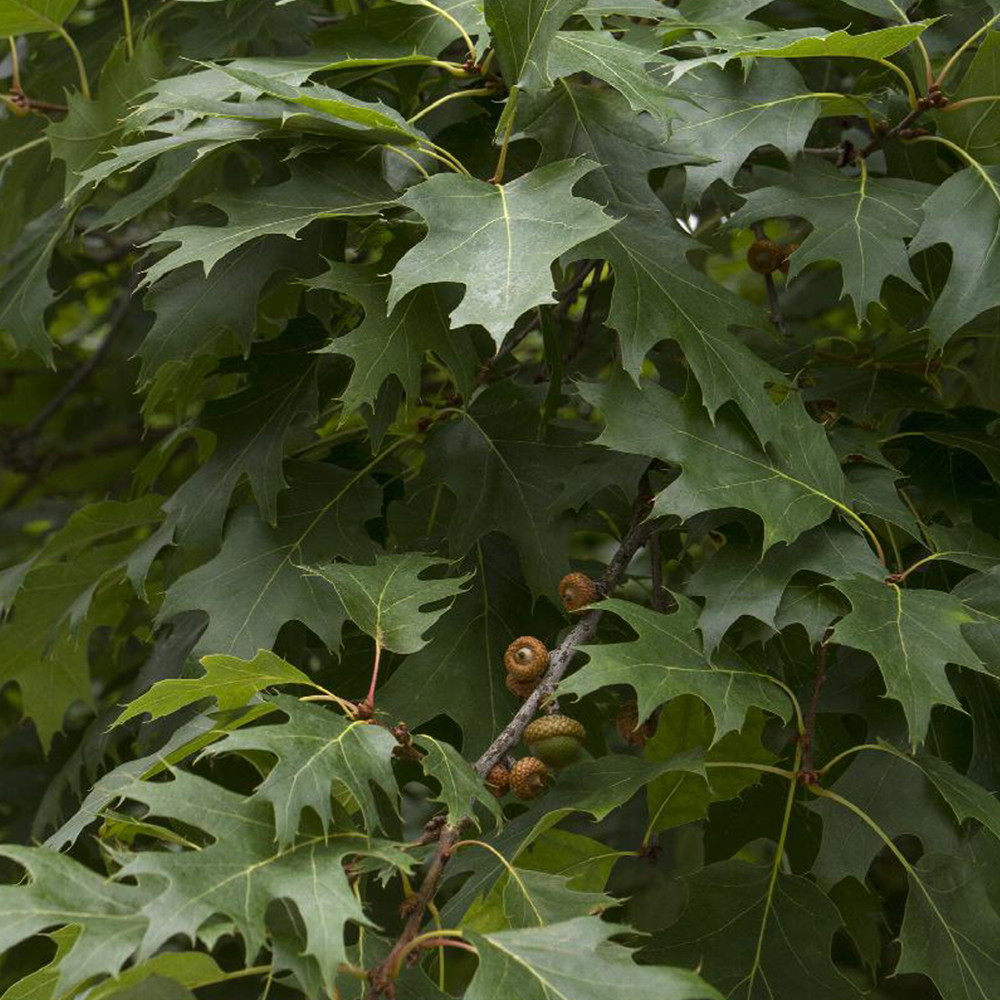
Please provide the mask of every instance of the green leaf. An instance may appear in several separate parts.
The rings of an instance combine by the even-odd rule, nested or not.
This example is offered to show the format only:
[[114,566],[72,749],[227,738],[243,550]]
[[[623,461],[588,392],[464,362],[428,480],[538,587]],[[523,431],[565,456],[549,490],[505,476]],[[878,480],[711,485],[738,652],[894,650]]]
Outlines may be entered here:
[[551,91],[522,95],[518,101],[514,138],[531,137],[541,149],[539,167],[562,160],[586,157],[600,165],[579,182],[579,193],[615,211],[643,204],[658,209],[661,205],[650,187],[649,174],[654,168],[690,161],[686,155],[672,150],[668,125],[632,114],[626,99],[613,90],[585,85],[574,80],[560,79]]
[[787,63],[755,63],[747,75],[735,69],[724,70],[707,66],[685,77],[684,90],[690,101],[675,106],[681,121],[672,123],[673,145],[689,154],[696,163],[709,159],[711,164],[687,166],[685,197],[692,202],[699,200],[710,185],[718,179],[731,183],[740,167],[753,151],[765,145],[774,145],[791,162],[805,145],[809,133],[821,109],[820,102],[808,89],[796,69]]
[[276,525],[278,494],[288,486],[283,474],[284,442],[293,424],[313,421],[316,413],[316,359],[307,351],[318,343],[315,330],[298,331],[290,327],[283,337],[260,346],[249,358],[251,384],[244,391],[207,404],[200,425],[215,435],[215,448],[208,460],[178,488],[164,505],[164,511],[177,513],[177,536],[186,543],[209,552],[218,542],[232,492],[245,475],[250,482],[262,517],[269,525]]
[[557,33],[569,16],[584,6],[587,0],[484,0],[484,13],[504,80],[509,88],[517,87],[525,91],[548,89],[553,84],[548,68],[549,50]]
[[[962,849],[960,832],[953,816],[913,757],[895,752],[883,743],[884,752],[873,751],[854,754],[847,770],[832,784],[825,782],[831,789],[857,806],[878,825],[881,831],[894,840],[904,835],[917,836],[925,854],[940,852],[954,853]],[[811,869],[823,885],[832,885],[849,876],[863,882],[873,859],[884,848],[884,841],[853,812],[830,800],[819,798],[808,803],[808,807],[822,817],[823,825],[822,842]]]
[[503,654],[508,644],[522,634],[546,635],[558,629],[561,620],[547,601],[533,605],[531,590],[522,582],[516,550],[503,539],[492,538],[475,546],[477,572],[468,589],[457,595],[452,606],[431,629],[429,643],[418,652],[410,655],[389,679],[378,695],[379,708],[395,718],[404,720],[412,730],[444,713],[462,730],[462,750],[469,759],[480,753],[517,710],[518,700],[505,688]]
[[[170,982],[175,990],[195,989],[237,978],[241,973],[224,971],[211,956],[202,952],[191,951],[187,952],[167,952],[154,956],[147,961],[127,969],[110,980],[103,981],[89,991],[87,996],[95,1000],[106,1000],[112,998],[124,1000],[127,995],[136,1000],[151,995],[145,991],[155,989],[154,984]],[[165,993],[165,1000],[171,1000],[170,995]]]
[[293,904],[305,930],[305,953],[317,960],[329,990],[339,962],[346,960],[345,923],[369,924],[351,889],[342,863],[347,855],[370,857],[407,870],[411,859],[394,845],[354,832],[339,832],[303,837],[287,848],[277,847],[270,804],[245,798],[202,778],[176,771],[169,782],[138,781],[121,791],[123,798],[149,806],[147,817],[165,816],[208,834],[213,842],[201,849],[177,852],[144,851],[131,856],[120,870],[119,877],[136,877],[145,885],[148,877],[161,890],[141,908],[148,925],[138,954],[145,959],[177,933],[197,939],[210,919],[220,915],[232,921],[245,944],[247,955],[256,955],[265,940],[265,914],[272,901],[285,898]]
[[731,625],[744,615],[751,616],[774,629],[779,606],[788,584],[797,572],[808,571],[831,578],[848,576],[857,573],[880,580],[884,579],[885,569],[862,537],[844,526],[828,523],[814,528],[789,545],[774,546],[762,555],[757,545],[743,546],[731,541],[697,570],[688,582],[685,591],[689,596],[702,597],[705,601],[698,623],[707,649],[714,650]]
[[164,230],[154,238],[153,243],[180,243],[146,270],[145,283],[153,284],[169,272],[187,264],[200,262],[207,276],[221,259],[248,241],[270,234],[294,237],[308,224],[321,218],[374,216],[392,201],[392,192],[372,169],[353,160],[300,158],[291,162],[289,179],[262,192],[256,188],[244,193],[228,192],[213,195],[206,199],[228,217],[224,226],[181,226]]
[[[664,762],[650,762],[625,754],[613,754],[596,759],[578,762],[560,771],[553,788],[529,806],[528,810],[506,823],[501,831],[484,839],[511,863],[542,835],[574,812],[586,812],[599,821],[628,801],[650,781],[671,770],[700,771],[700,764],[689,755]],[[447,868],[449,877],[469,875],[441,910],[442,920],[448,925],[455,925],[480,895],[489,891],[507,871],[507,867],[490,851],[463,850],[453,857]]]
[[921,205],[934,188],[924,183],[898,178],[873,177],[864,166],[859,177],[846,176],[832,165],[819,159],[802,159],[789,174],[762,167],[755,169],[755,176],[770,183],[747,194],[747,203],[729,219],[731,224],[745,228],[752,222],[784,216],[799,216],[809,222],[813,229],[790,258],[789,280],[794,278],[813,262],[832,259],[840,264],[844,279],[844,293],[852,299],[857,317],[863,322],[871,304],[879,301],[883,282],[893,275],[920,291],[921,287],[911,269],[905,240],[914,237],[922,218]]
[[273,528],[260,519],[255,505],[244,505],[235,511],[228,522],[220,552],[213,559],[178,578],[167,591],[160,613],[161,619],[191,608],[205,608],[211,620],[195,651],[199,654],[221,652],[246,658],[272,646],[281,626],[288,621],[303,621],[332,648],[338,648],[345,612],[333,588],[301,568],[299,564],[339,555],[360,561],[374,557],[374,546],[370,539],[346,528],[360,523],[380,495],[379,487],[363,473],[353,473],[320,463],[285,463],[290,487],[279,497],[277,524]]
[[142,941],[147,923],[139,909],[152,895],[151,886],[116,884],[67,856],[42,848],[1,844],[0,855],[23,867],[30,876],[30,882],[0,887],[0,950],[5,951],[48,928],[75,925],[80,933],[61,960],[53,992],[57,996],[97,975],[116,973]]
[[392,272],[392,286],[388,301],[390,313],[407,293],[429,282],[452,282],[465,286],[461,304],[450,314],[452,328],[475,324],[486,327],[498,345],[520,316],[531,307],[554,302],[551,263],[579,243],[610,228],[615,223],[595,203],[571,195],[573,186],[596,166],[580,159],[549,164],[507,183],[495,185],[455,174],[439,174],[408,189],[398,202],[420,214],[428,225],[428,236],[403,256]]
[[[400,555],[380,555],[373,566],[339,563],[311,567],[308,572],[324,580],[334,588],[348,616],[358,628],[374,639],[378,647],[398,653],[413,653],[427,645],[426,632],[447,611],[453,598],[460,593],[471,574],[456,578],[420,578],[428,570],[449,565],[448,561],[411,553]],[[449,599],[448,606],[423,609]]]
[[618,599],[604,600],[599,607],[624,619],[638,634],[636,641],[580,647],[590,659],[585,666],[561,682],[558,689],[560,695],[573,694],[581,696],[610,684],[629,684],[638,696],[638,718],[645,719],[661,704],[679,695],[694,694],[707,705],[713,715],[715,740],[733,730],[742,729],[749,708],[757,706],[785,718],[788,713],[788,702],[781,691],[768,677],[735,667],[718,665],[704,653],[696,629],[698,606],[676,594],[677,609],[669,615]]
[[[656,37],[628,34],[619,38],[609,31],[559,31],[553,39],[548,58],[548,75],[556,79],[582,72],[587,73],[609,84],[625,97],[634,113],[645,111],[656,117],[669,118],[674,114],[667,98],[682,97],[651,75],[647,66],[666,62],[658,53],[659,45]],[[522,111],[519,102],[518,115]]]
[[159,122],[155,131],[169,133],[163,137],[114,148],[111,156],[84,170],[78,180],[73,193],[105,180],[120,170],[129,170],[166,154],[178,154],[182,151],[193,152],[196,158],[182,161],[175,159],[171,163],[182,172],[212,153],[238,142],[258,137],[267,127],[263,123],[224,119],[191,122],[185,117],[171,126]]
[[778,408],[784,436],[765,453],[740,422],[721,412],[713,425],[697,397],[690,391],[682,398],[648,381],[640,388],[621,373],[607,383],[583,383],[579,389],[584,399],[601,410],[607,423],[597,443],[622,451],[652,456],[681,466],[681,475],[656,497],[653,515],[672,514],[682,518],[728,505],[756,512],[763,522],[764,550],[781,541],[792,542],[805,531],[821,523],[836,509],[846,512],[846,484],[823,427],[811,419],[796,394],[789,394]]
[[46,935],[56,944],[56,951],[49,963],[15,982],[0,996],[0,1000],[55,1000],[55,989],[60,975],[59,968],[63,959],[78,937],[81,929],[77,926],[70,925]]
[[768,442],[780,433],[780,412],[764,386],[783,384],[784,376],[752,352],[729,328],[736,326],[759,326],[763,318],[758,310],[691,265],[686,254],[702,247],[696,240],[678,230],[672,217],[661,210],[645,211],[634,210],[611,231],[582,245],[572,256],[605,258],[613,267],[615,282],[608,323],[618,332],[622,367],[637,381],[648,351],[669,336],[679,344],[701,389],[703,400],[713,416],[726,401],[735,399],[761,439]]
[[49,32],[58,30],[78,4],[79,0],[0,0],[0,35],[9,36],[40,32]]
[[910,889],[900,937],[902,950],[896,974],[919,972],[929,977],[945,997],[961,1000],[986,1000],[1000,990],[1000,921],[995,908],[995,869],[989,865],[947,855],[927,854],[909,873]]
[[[106,773],[93,785],[76,812],[45,841],[45,846],[54,851],[61,851],[75,844],[85,829],[102,816],[119,799],[122,789],[130,786],[135,780],[146,780],[162,773],[172,766],[190,757],[234,728],[248,724],[274,710],[270,704],[261,703],[247,709],[209,715],[200,714],[175,729],[166,742],[148,755],[128,760]],[[44,824],[39,824],[34,832],[40,833],[45,829]]]
[[936,704],[960,707],[946,674],[947,663],[954,663],[981,671],[986,669],[962,636],[962,624],[975,621],[957,597],[937,591],[916,591],[880,582],[869,577],[856,576],[849,580],[836,580],[834,584],[852,603],[852,612],[839,622],[834,633],[834,641],[870,652],[877,661],[885,682],[887,696],[900,702],[907,720],[911,744],[915,745],[924,738],[930,719],[931,708]]
[[52,345],[45,322],[45,311],[57,300],[48,281],[48,273],[54,249],[73,220],[73,213],[59,204],[26,225],[19,238],[0,262],[0,329],[11,337],[17,351],[31,351],[53,368]]
[[433,351],[448,367],[463,398],[471,393],[479,357],[473,342],[471,329],[449,330],[447,315],[455,305],[455,297],[438,286],[421,286],[399,303],[390,314],[387,307],[390,284],[381,265],[348,265],[329,261],[327,271],[304,282],[310,289],[325,289],[343,294],[359,302],[364,311],[363,321],[353,330],[337,338],[321,351],[350,357],[354,363],[352,377],[342,397],[345,415],[355,412],[365,404],[374,405],[381,387],[393,374],[398,378],[408,398],[414,401],[420,394],[421,370],[427,354]]
[[347,791],[360,808],[366,830],[379,828],[378,809],[370,784],[377,785],[394,804],[399,795],[391,764],[396,739],[384,727],[344,719],[330,709],[304,703],[290,696],[276,695],[267,700],[286,716],[287,721],[248,728],[227,734],[224,739],[207,748],[205,753],[212,756],[235,751],[272,754],[277,760],[253,796],[273,805],[276,836],[279,847],[284,848],[293,843],[298,835],[303,811],[308,808],[316,813],[325,832],[332,828],[331,793],[341,787]]
[[982,276],[996,272],[1000,264],[1000,166],[982,166],[976,165],[957,172],[942,183],[923,204],[923,223],[909,246],[911,256],[943,242],[952,248],[952,261],[947,281],[926,320],[931,336],[931,347],[942,348],[957,330],[1000,302],[996,286]]
[[71,92],[67,97],[68,112],[65,116],[49,125],[46,131],[54,158],[66,163],[66,193],[75,189],[79,174],[96,163],[101,154],[109,151],[121,136],[123,119],[134,100],[156,77],[161,69],[161,57],[149,35],[140,38],[133,54],[128,56],[124,44],[117,45],[102,69],[97,98],[92,100]]
[[114,722],[117,726],[138,715],[148,713],[151,719],[156,719],[208,698],[213,698],[219,710],[241,707],[249,702],[253,696],[263,689],[274,685],[295,684],[316,688],[315,683],[305,674],[270,651],[261,649],[252,660],[242,660],[234,656],[218,654],[204,656],[200,661],[205,671],[201,677],[169,679],[157,682],[151,689],[130,703]]
[[586,892],[573,889],[569,885],[569,879],[551,874],[514,868],[509,873],[502,892],[502,905],[506,926],[513,928],[540,928],[571,919],[601,912],[615,905],[617,901],[601,892]]
[[859,34],[850,34],[842,29],[825,35],[799,39],[782,46],[747,46],[729,55],[780,58],[856,58],[872,60],[881,60],[904,49],[923,33],[936,19],[916,23],[893,26]]
[[467,1000],[490,1000],[502,989],[504,995],[533,1000],[547,1000],[552,997],[580,1000],[598,1000],[624,992],[638,1000],[710,1000],[722,996],[688,969],[638,966],[628,948],[609,942],[611,936],[627,929],[592,917],[578,917],[561,923],[484,935],[468,934],[479,955],[479,966],[466,994]]
[[450,744],[437,740],[430,736],[421,736],[414,741],[426,752],[420,762],[425,774],[437,781],[440,787],[440,794],[431,801],[442,803],[447,811],[447,823],[458,824],[466,817],[475,817],[475,803],[479,801],[494,817],[499,825],[502,821],[502,815],[496,799],[470,765]]
[[[712,715],[703,702],[689,695],[683,695],[668,702],[659,714],[656,733],[644,747],[644,756],[649,760],[664,761],[694,750],[704,749],[707,765],[728,762],[774,764],[775,756],[760,744],[766,716],[759,712],[750,711],[746,724],[739,733],[729,732],[716,742]],[[677,827],[706,817],[711,803],[736,797],[760,778],[760,773],[748,768],[713,767],[702,774],[681,771],[669,772],[651,781],[647,786],[648,832],[657,832]]]
[[201,353],[211,353],[223,331],[231,331],[245,351],[249,351],[258,317],[258,301],[261,292],[275,272],[293,267],[297,246],[278,236],[250,240],[223,257],[206,276],[200,263],[193,263],[170,272],[145,294],[143,305],[157,317],[135,353],[142,363],[138,380],[140,387],[148,385],[164,365],[174,362],[186,362]]
[[559,580],[570,569],[565,552],[572,521],[559,516],[578,507],[605,486],[616,486],[629,493],[642,471],[642,464],[622,455],[611,454],[589,445],[590,435],[549,424],[540,441],[537,417],[544,399],[543,387],[521,387],[504,381],[479,394],[470,406],[434,433],[428,445],[424,477],[428,487],[442,483],[457,497],[457,508],[449,526],[447,542],[454,557],[463,556],[483,535],[498,530],[514,541],[520,555],[524,576],[534,593],[555,596]]
[[979,43],[960,84],[948,93],[953,103],[970,98],[997,95],[998,99],[991,101],[980,101],[954,111],[935,114],[938,133],[955,142],[982,164],[1000,164],[1000,31],[993,30],[986,33]]
[[688,890],[688,905],[678,921],[656,935],[642,955],[649,960],[699,966],[702,976],[733,1000],[760,1000],[797,994],[802,982],[802,970],[807,970],[810,1000],[853,1000],[864,995],[839,973],[830,956],[832,937],[842,923],[836,907],[814,884],[799,876],[779,874],[772,879],[772,868],[732,860],[713,864],[684,879]]

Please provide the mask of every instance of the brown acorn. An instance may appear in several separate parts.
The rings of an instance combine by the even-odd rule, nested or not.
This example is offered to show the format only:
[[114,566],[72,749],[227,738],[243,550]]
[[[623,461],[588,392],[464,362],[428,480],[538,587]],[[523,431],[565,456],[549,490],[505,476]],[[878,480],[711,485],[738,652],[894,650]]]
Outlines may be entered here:
[[622,739],[631,745],[642,748],[655,732],[655,723],[651,717],[639,725],[638,707],[636,702],[630,702],[623,706],[615,720],[616,727]]
[[769,274],[779,268],[786,255],[785,249],[775,242],[767,239],[758,239],[753,242],[747,252],[746,258],[749,268],[759,274]]
[[540,717],[528,725],[524,732],[524,738],[532,754],[550,766],[557,768],[565,767],[578,758],[582,743],[586,737],[586,730],[578,721],[563,715],[553,714]]
[[599,595],[597,586],[591,578],[582,572],[572,572],[563,577],[559,586],[559,592],[564,608],[570,612],[574,612],[592,603]]
[[505,682],[507,689],[520,698],[525,699],[538,687],[539,678],[535,678],[524,680],[519,679],[512,674],[508,673],[505,678]]
[[507,794],[510,788],[510,771],[502,764],[497,763],[486,775],[485,782],[486,786],[491,793],[498,798],[500,798]]
[[511,789],[518,798],[525,800],[533,799],[542,793],[551,779],[551,772],[544,762],[534,757],[525,757],[516,761],[510,772],[510,781]]
[[800,248],[798,243],[792,243],[784,247],[785,256],[778,269],[785,275],[787,275],[789,271],[790,261],[790,255]]
[[547,668],[549,660],[548,651],[543,643],[536,638],[529,636],[522,636],[510,643],[505,652],[504,663],[509,674],[519,680],[535,680],[541,676]]

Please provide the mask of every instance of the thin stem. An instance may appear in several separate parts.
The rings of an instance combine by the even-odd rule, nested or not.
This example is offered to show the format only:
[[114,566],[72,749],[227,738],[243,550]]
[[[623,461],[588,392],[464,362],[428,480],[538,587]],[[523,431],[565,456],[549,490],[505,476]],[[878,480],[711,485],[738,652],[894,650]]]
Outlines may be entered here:
[[442,17],[449,21],[460,33],[467,47],[471,61],[474,65],[478,58],[476,48],[471,38],[462,25],[451,13],[437,6],[429,0],[417,0],[418,3],[434,11]]
[[775,850],[775,855],[764,900],[764,909],[753,962],[749,976],[748,996],[753,993],[753,984],[760,963],[764,940],[775,888],[782,861],[790,823],[791,814],[798,782],[797,778],[800,770],[802,751],[801,743],[797,743],[796,747],[792,774],[789,781],[789,787],[781,826]]
[[370,709],[374,709],[375,699],[375,690],[379,672],[381,649],[381,645],[377,637],[375,640],[375,649],[372,675],[369,690],[366,698],[365,703]]
[[456,78],[470,78],[475,75],[466,70],[461,64],[442,60],[430,60],[427,65],[443,69]]
[[506,122],[497,166],[490,182],[498,185],[502,184],[509,145],[516,114],[516,105],[519,92],[516,87],[511,90],[508,100],[512,103],[505,110]]
[[892,71],[903,80],[906,87],[909,105],[911,109],[917,109],[918,103],[918,97],[914,86],[907,73],[900,67],[885,58],[876,60],[878,63]]
[[91,96],[87,75],[86,68],[80,51],[70,35],[61,25],[56,30],[64,40],[71,50],[77,67],[80,83],[80,87],[83,97],[89,100]]
[[44,136],[31,140],[19,146],[0,154],[0,164],[15,157],[21,153],[30,149],[46,143],[48,139],[45,135]]
[[1000,12],[991,18],[978,30],[963,42],[947,61],[934,82],[941,87],[948,75],[958,60],[965,51],[996,22],[1000,19]]
[[429,178],[429,173],[417,159],[398,147],[387,143],[386,148],[407,160],[415,167],[425,180]]
[[467,177],[471,176],[470,172],[465,167],[457,157],[448,150],[432,142],[428,139],[422,138],[421,150],[431,156],[430,150],[434,150],[442,157],[453,165],[453,169]]
[[8,39],[10,47],[11,57],[11,86],[15,92],[23,92],[20,77],[19,59],[16,40],[13,36],[9,36]]
[[753,676],[767,680],[782,689],[791,702],[796,716],[796,726],[797,734],[801,737],[805,735],[806,729],[801,706],[796,696],[790,687],[778,678],[769,674],[753,672]]
[[[787,331],[785,327],[781,307],[772,273],[768,273],[763,275],[769,306],[770,317],[782,336],[787,338]],[[765,231],[762,223],[754,223],[751,227],[759,241],[765,239]]]
[[493,92],[491,88],[483,87],[456,91],[447,94],[435,101],[425,107],[408,119],[408,123],[412,124],[443,105],[455,99],[475,97],[488,96]]
[[820,643],[817,652],[814,684],[805,725],[805,731],[802,741],[804,745],[803,762],[803,770],[813,772],[813,752],[816,720],[818,708],[819,697],[827,676],[828,646],[832,632],[829,628]]
[[924,565],[936,560],[946,558],[960,553],[954,551],[943,551],[939,552],[934,552],[920,559],[893,578],[896,583],[903,583],[909,575]]
[[323,693],[312,695],[301,696],[298,700],[306,702],[318,701],[331,702],[336,704],[348,714],[351,718],[355,718],[357,714],[356,706],[349,702],[329,692],[324,689]]
[[796,775],[795,771],[754,762],[722,761],[706,761],[703,766],[707,768],[747,769],[780,776],[789,780],[793,779]]
[[392,978],[396,978],[399,974],[406,957],[414,948],[420,947],[431,941],[435,942],[432,946],[437,947],[439,941],[444,941],[453,938],[462,938],[465,933],[461,930],[443,930],[435,928],[431,931],[416,935],[400,951],[395,962],[392,973]]
[[[455,163],[452,159],[444,156],[440,153],[432,149],[421,145],[418,151],[445,165],[450,171],[462,174],[463,172]],[[401,149],[397,151],[402,153]]]
[[976,170],[981,176],[994,195],[998,202],[1000,202],[1000,191],[980,162],[955,143],[939,135],[918,136],[910,141],[915,142],[925,142],[929,141],[936,142],[948,148],[967,162],[969,166]]
[[940,109],[941,113],[950,113],[961,109],[969,105],[986,102],[996,102],[1000,101],[1000,95],[982,95],[965,98],[948,104],[944,107]]
[[824,775],[844,759],[854,754],[864,750],[872,750],[886,752],[891,752],[881,745],[875,744],[860,744],[845,750],[838,754],[829,761],[821,768],[816,773],[821,777]]
[[134,57],[134,46],[133,41],[129,0],[121,0],[122,11],[123,15],[125,38],[127,56],[130,62]]

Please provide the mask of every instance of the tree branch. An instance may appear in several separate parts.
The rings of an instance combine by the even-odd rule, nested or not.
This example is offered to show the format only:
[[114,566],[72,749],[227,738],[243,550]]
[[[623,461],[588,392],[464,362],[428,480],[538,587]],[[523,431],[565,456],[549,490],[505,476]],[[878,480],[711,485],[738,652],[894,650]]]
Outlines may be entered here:
[[813,782],[816,778],[813,762],[814,758],[814,737],[819,698],[827,676],[828,648],[832,630],[828,629],[821,639],[817,652],[816,667],[813,690],[805,720],[805,731],[801,739],[803,753],[800,771],[801,777],[807,784]]
[[[481,778],[521,740],[524,730],[537,712],[542,699],[552,692],[569,667],[577,647],[590,639],[596,630],[602,611],[598,606],[584,614],[556,648],[549,653],[549,666],[538,685],[509,723],[473,765]],[[438,845],[417,894],[410,903],[411,911],[403,931],[385,959],[370,972],[367,997],[372,1000],[384,994],[390,998],[394,996],[393,971],[400,957],[419,932],[427,906],[433,898],[452,851],[459,839],[461,826],[466,822],[467,817],[455,825],[442,825],[438,839]],[[601,596],[609,593],[621,578],[638,549],[645,543],[657,524],[644,520],[650,509],[649,496],[642,492],[636,501],[630,526],[614,555],[597,583]]]

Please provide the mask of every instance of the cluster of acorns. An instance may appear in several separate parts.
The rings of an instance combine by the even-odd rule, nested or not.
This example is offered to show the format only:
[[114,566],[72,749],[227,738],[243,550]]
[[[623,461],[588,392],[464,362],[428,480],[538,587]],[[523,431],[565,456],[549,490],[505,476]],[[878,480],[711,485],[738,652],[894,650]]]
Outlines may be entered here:
[[[502,764],[495,765],[485,778],[487,786],[498,798],[512,791],[520,799],[531,799],[542,793],[552,778],[552,770],[567,766],[576,759],[586,735],[584,728],[579,722],[563,715],[551,714],[535,720],[526,727],[524,736],[532,755],[516,761],[510,769]],[[544,643],[532,636],[521,636],[510,643],[505,652],[506,685],[511,692],[525,699],[534,691],[549,665],[549,653]],[[559,591],[562,604],[567,611],[575,612],[592,603],[599,595],[597,585],[584,573],[575,572],[566,575],[560,583]]]

